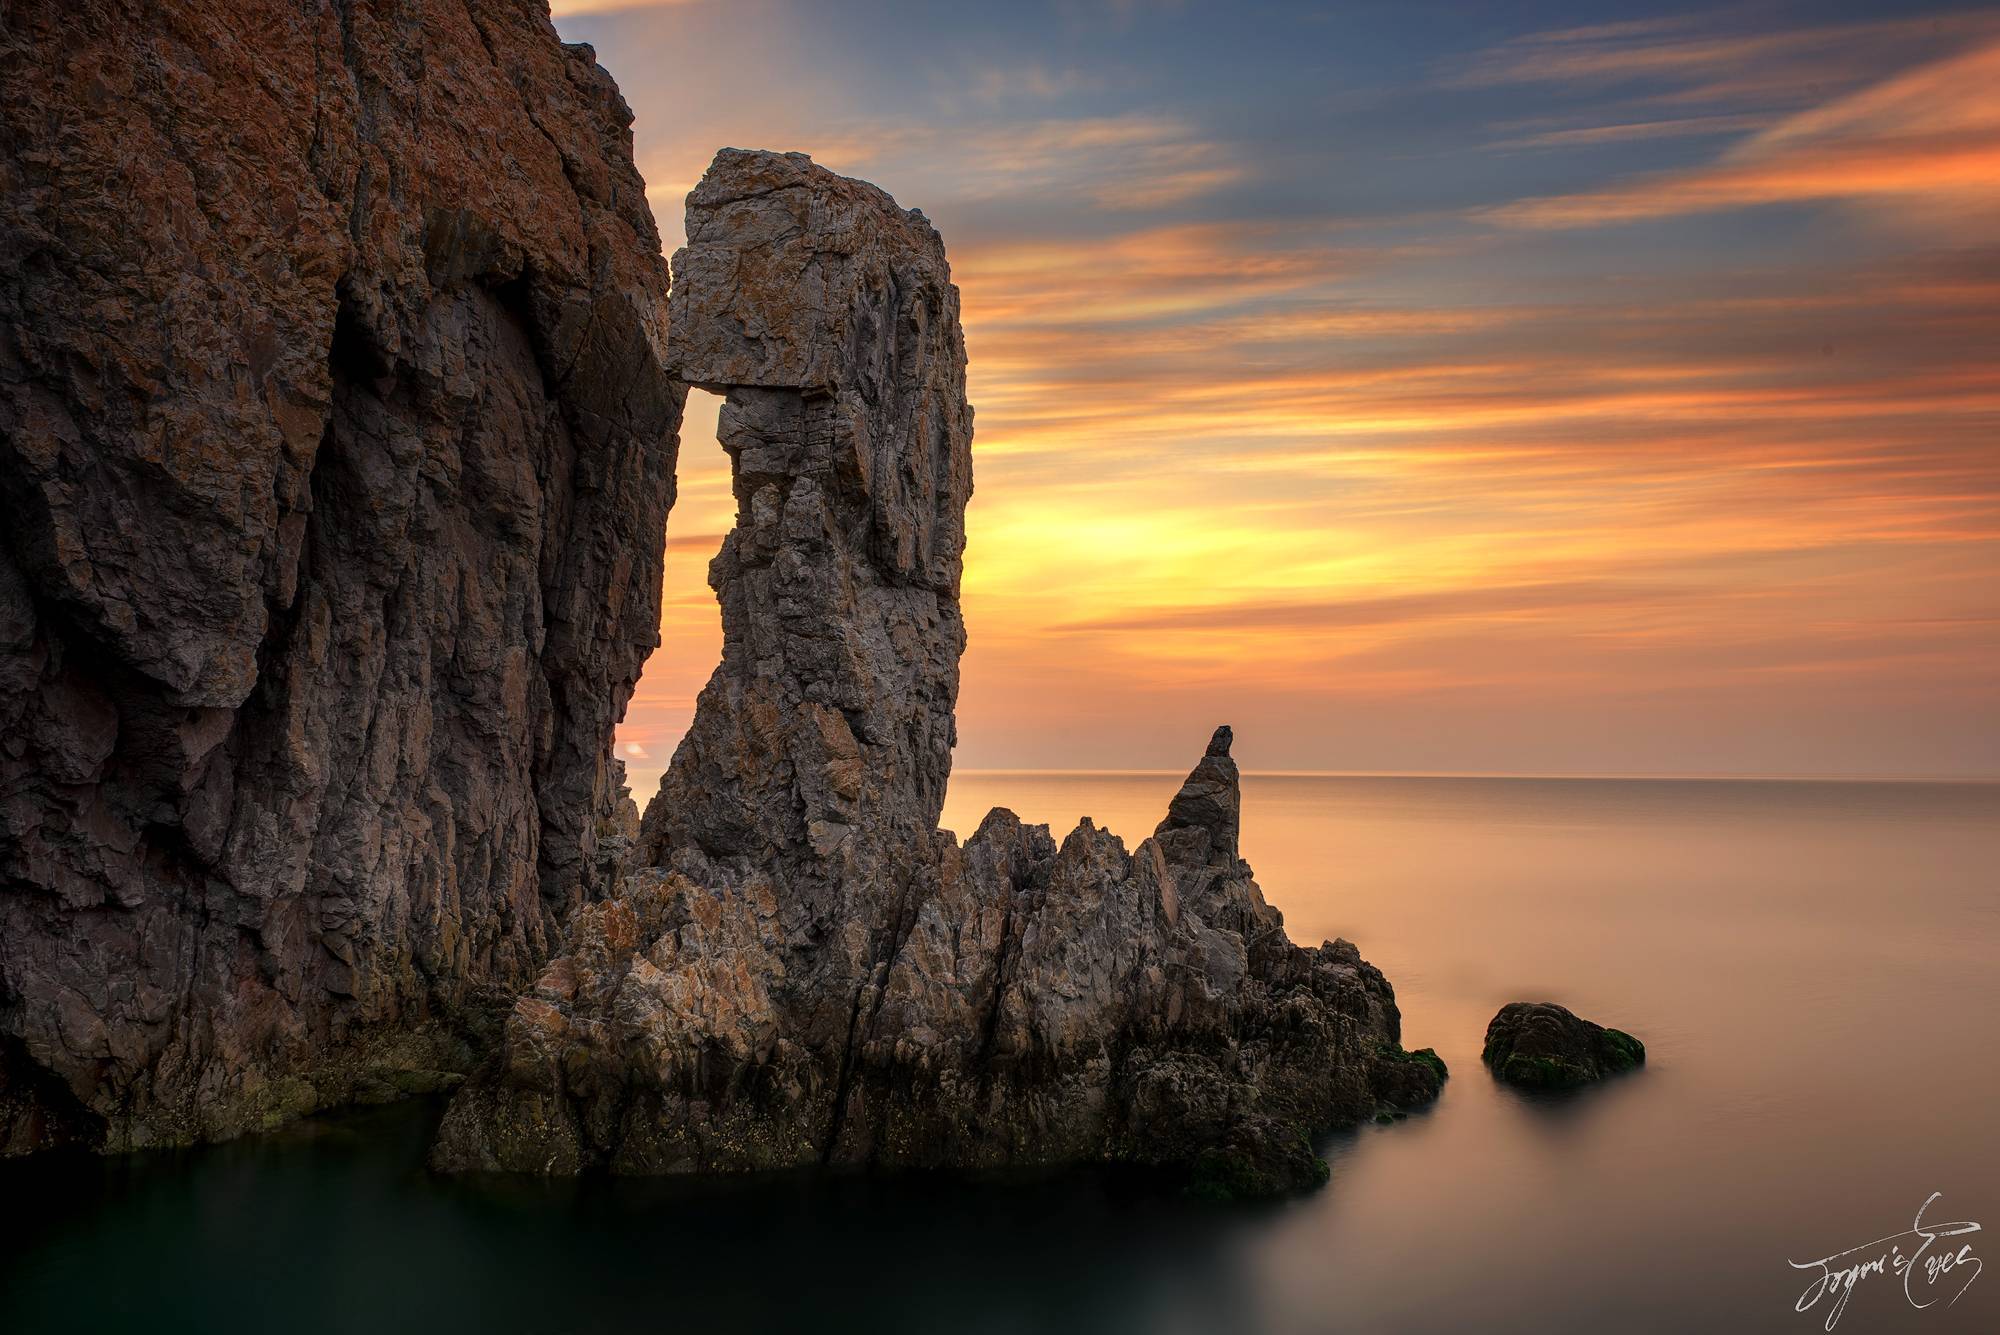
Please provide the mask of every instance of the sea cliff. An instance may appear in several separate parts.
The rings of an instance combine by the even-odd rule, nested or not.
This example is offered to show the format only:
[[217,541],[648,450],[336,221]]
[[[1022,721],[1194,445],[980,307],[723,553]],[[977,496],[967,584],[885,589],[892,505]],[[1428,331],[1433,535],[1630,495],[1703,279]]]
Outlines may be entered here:
[[[276,6],[259,15],[194,0],[143,8],[95,2],[10,10],[0,100],[0,530],[0,1148],[17,1153],[75,1140],[109,1150],[232,1136],[330,1104],[451,1088],[468,1072],[431,1157],[448,1170],[683,1172],[832,1164],[993,1166],[1112,1160],[1174,1167],[1209,1194],[1260,1194],[1318,1182],[1312,1134],[1435,1097],[1442,1068],[1403,1050],[1392,988],[1348,943],[1294,947],[1241,857],[1233,738],[1219,729],[1155,832],[1132,847],[1087,821],[1061,840],[998,809],[965,841],[937,828],[954,744],[973,424],[959,305],[940,236],[922,214],[794,154],[724,150],[692,195],[671,293],[617,90],[586,47],[562,46],[538,3]],[[726,632],[722,659],[636,836],[610,737],[656,634],[680,407],[689,384],[720,393],[739,516],[711,570]]]

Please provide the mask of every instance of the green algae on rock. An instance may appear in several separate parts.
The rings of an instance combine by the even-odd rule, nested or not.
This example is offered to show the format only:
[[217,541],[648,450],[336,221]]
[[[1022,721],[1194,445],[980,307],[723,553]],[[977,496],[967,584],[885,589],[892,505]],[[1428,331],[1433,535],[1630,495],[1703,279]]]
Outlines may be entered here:
[[1514,1002],[1502,1008],[1488,1025],[1481,1058],[1499,1080],[1521,1088],[1550,1090],[1574,1088],[1635,1069],[1645,1062],[1644,1044],[1626,1032],[1597,1025],[1553,1003]]

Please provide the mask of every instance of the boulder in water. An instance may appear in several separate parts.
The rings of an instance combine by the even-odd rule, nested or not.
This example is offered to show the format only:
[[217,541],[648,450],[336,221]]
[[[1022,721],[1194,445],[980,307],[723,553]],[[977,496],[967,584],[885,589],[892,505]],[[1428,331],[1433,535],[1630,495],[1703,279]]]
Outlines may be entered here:
[[1645,1045],[1629,1034],[1582,1019],[1560,1005],[1547,1002],[1515,1002],[1502,1008],[1487,1027],[1482,1058],[1498,1080],[1528,1089],[1567,1089],[1631,1070],[1645,1063]]

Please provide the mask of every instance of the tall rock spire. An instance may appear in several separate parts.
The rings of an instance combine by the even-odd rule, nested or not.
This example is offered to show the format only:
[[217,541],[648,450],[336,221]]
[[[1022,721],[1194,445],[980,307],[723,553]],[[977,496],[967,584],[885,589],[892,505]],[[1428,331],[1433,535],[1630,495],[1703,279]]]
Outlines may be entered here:
[[1239,771],[1230,754],[1233,736],[1229,725],[1217,727],[1203,756],[1170,802],[1167,816],[1154,833],[1169,850],[1183,861],[1230,866],[1237,860],[1240,817]]
[[639,852],[653,865],[688,865],[706,880],[768,875],[786,887],[779,906],[790,938],[805,942],[828,919],[856,925],[835,958],[800,959],[797,981],[826,993],[861,988],[887,948],[921,850],[935,831],[949,775],[963,628],[959,599],[966,506],[972,490],[971,432],[958,298],[936,229],[874,186],[835,175],[801,155],[723,149],[688,201],[688,245],[674,257],[671,368],[688,382],[725,395],[719,434],[731,460],[738,521],[709,570],[722,609],[724,652],[645,818]]

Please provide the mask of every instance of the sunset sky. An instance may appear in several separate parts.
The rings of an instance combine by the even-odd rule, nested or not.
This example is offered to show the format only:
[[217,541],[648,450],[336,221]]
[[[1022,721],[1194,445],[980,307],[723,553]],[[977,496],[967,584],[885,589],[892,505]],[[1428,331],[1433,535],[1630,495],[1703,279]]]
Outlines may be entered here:
[[[1062,0],[1042,5],[556,0],[561,34],[593,43],[635,110],[638,159],[669,251],[680,242],[681,202],[717,146],[796,149],[924,209],[943,232],[963,301],[977,420],[958,760],[961,767],[1182,768],[1225,720],[1249,769],[1581,773],[2000,774],[2000,11],[1825,3],[1677,10],[1607,4],[1339,5]],[[618,738],[644,801],[721,646],[705,568],[732,516],[712,397],[694,395],[683,439],[681,500],[669,524],[665,634]]]

